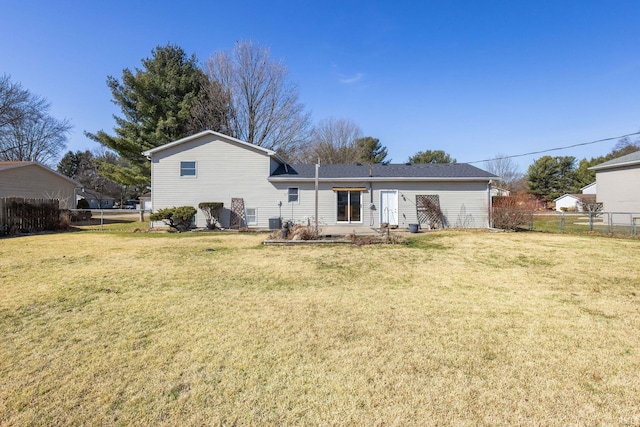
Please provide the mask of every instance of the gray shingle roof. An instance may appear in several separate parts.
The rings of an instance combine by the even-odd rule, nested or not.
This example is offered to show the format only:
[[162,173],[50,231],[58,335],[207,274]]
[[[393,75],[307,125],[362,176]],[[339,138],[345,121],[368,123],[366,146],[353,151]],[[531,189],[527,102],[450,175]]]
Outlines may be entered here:
[[616,158],[589,168],[590,169],[595,170],[606,169],[616,167],[620,167],[628,165],[640,164],[640,150],[635,152]]
[[[454,164],[375,164],[371,165],[365,164],[333,164],[321,165],[319,169],[319,179],[355,179],[360,178],[365,179],[403,178],[412,179],[444,179],[449,178],[460,179],[467,178],[480,179],[484,178],[488,180],[496,177],[495,175],[465,163],[458,163]],[[299,165],[280,165],[271,177],[298,179],[315,179],[315,165],[301,164]]]

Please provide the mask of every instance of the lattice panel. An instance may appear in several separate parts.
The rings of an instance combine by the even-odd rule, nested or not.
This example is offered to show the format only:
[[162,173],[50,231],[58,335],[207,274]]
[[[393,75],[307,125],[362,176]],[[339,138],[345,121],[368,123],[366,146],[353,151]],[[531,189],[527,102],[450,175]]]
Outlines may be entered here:
[[442,228],[442,219],[443,215],[440,208],[439,195],[416,195],[416,199],[417,217],[420,224],[427,224],[434,228]]
[[243,198],[232,198],[231,205],[231,216],[230,227],[233,229],[237,229],[246,227],[246,221],[244,201]]

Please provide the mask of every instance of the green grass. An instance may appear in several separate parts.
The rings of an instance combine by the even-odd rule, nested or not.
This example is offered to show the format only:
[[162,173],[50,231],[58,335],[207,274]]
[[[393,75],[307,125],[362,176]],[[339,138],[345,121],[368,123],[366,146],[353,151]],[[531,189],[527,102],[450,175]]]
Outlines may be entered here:
[[615,225],[610,229],[607,223],[603,223],[600,218],[593,223],[593,230],[589,230],[588,220],[588,216],[564,215],[564,224],[562,224],[561,214],[550,214],[548,215],[535,215],[534,218],[532,231],[536,231],[554,233],[581,234],[615,235],[622,237],[637,237],[632,235],[632,230],[630,226],[623,226]]
[[640,246],[637,240],[537,233],[439,232],[412,237],[407,245],[276,247],[260,245],[264,235],[208,233],[134,233],[120,230],[0,239],[0,425],[546,425],[640,425],[640,310],[640,278],[636,272]]

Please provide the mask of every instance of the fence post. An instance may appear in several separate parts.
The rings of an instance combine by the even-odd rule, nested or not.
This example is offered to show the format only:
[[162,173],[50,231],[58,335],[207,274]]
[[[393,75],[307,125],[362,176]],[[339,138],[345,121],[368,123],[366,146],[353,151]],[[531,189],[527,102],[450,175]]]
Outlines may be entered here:
[[608,229],[610,234],[613,234],[613,215],[611,212],[608,217]]
[[564,212],[561,212],[560,217],[560,232],[564,232],[565,220],[564,216]]

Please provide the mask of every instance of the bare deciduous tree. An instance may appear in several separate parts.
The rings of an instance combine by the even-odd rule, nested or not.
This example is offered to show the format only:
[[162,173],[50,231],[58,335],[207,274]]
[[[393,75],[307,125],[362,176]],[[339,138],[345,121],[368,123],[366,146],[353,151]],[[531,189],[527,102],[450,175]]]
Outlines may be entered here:
[[358,145],[356,141],[361,137],[362,133],[361,128],[353,121],[349,119],[336,119],[331,117],[321,121],[316,125],[311,134],[311,140],[300,159],[305,162],[314,163],[319,160],[323,164],[355,163],[360,161],[361,154]]
[[68,133],[72,127],[67,120],[58,120],[46,114],[29,117],[16,124],[12,124],[7,131],[0,135],[0,158],[9,161],[36,161],[45,164],[49,164],[57,158],[59,154],[65,147]]
[[306,143],[310,123],[309,114],[304,112],[304,105],[300,103],[297,86],[288,81],[288,70],[282,62],[276,62],[271,59],[269,48],[254,44],[250,41],[237,41],[233,52],[215,52],[208,62],[207,71],[211,84],[217,84],[222,92],[224,102],[228,101],[229,107],[223,118],[222,131],[234,137],[259,146],[277,151],[283,155],[292,155],[298,148]]
[[67,136],[72,127],[68,120],[59,120],[52,117],[48,112],[50,105],[45,99],[32,94],[17,83],[13,83],[7,75],[0,77],[0,160],[9,161],[36,161],[47,164],[54,160],[64,148],[67,140]]
[[218,82],[206,80],[203,84],[200,98],[193,107],[191,112],[192,116],[189,125],[189,130],[193,133],[197,133],[206,130],[211,130],[229,134],[227,127],[229,122],[230,102],[229,93],[222,88]]
[[8,127],[8,126],[18,124],[27,117],[36,114],[42,110],[46,110],[49,106],[45,99],[35,96],[25,89],[18,83],[12,82],[8,75],[3,75],[0,79],[0,133]]
[[514,191],[516,184],[516,182],[522,178],[523,174],[519,172],[517,164],[510,158],[502,154],[497,154],[490,160],[484,163],[485,169],[489,172],[499,177],[496,183],[497,186],[505,190]]

